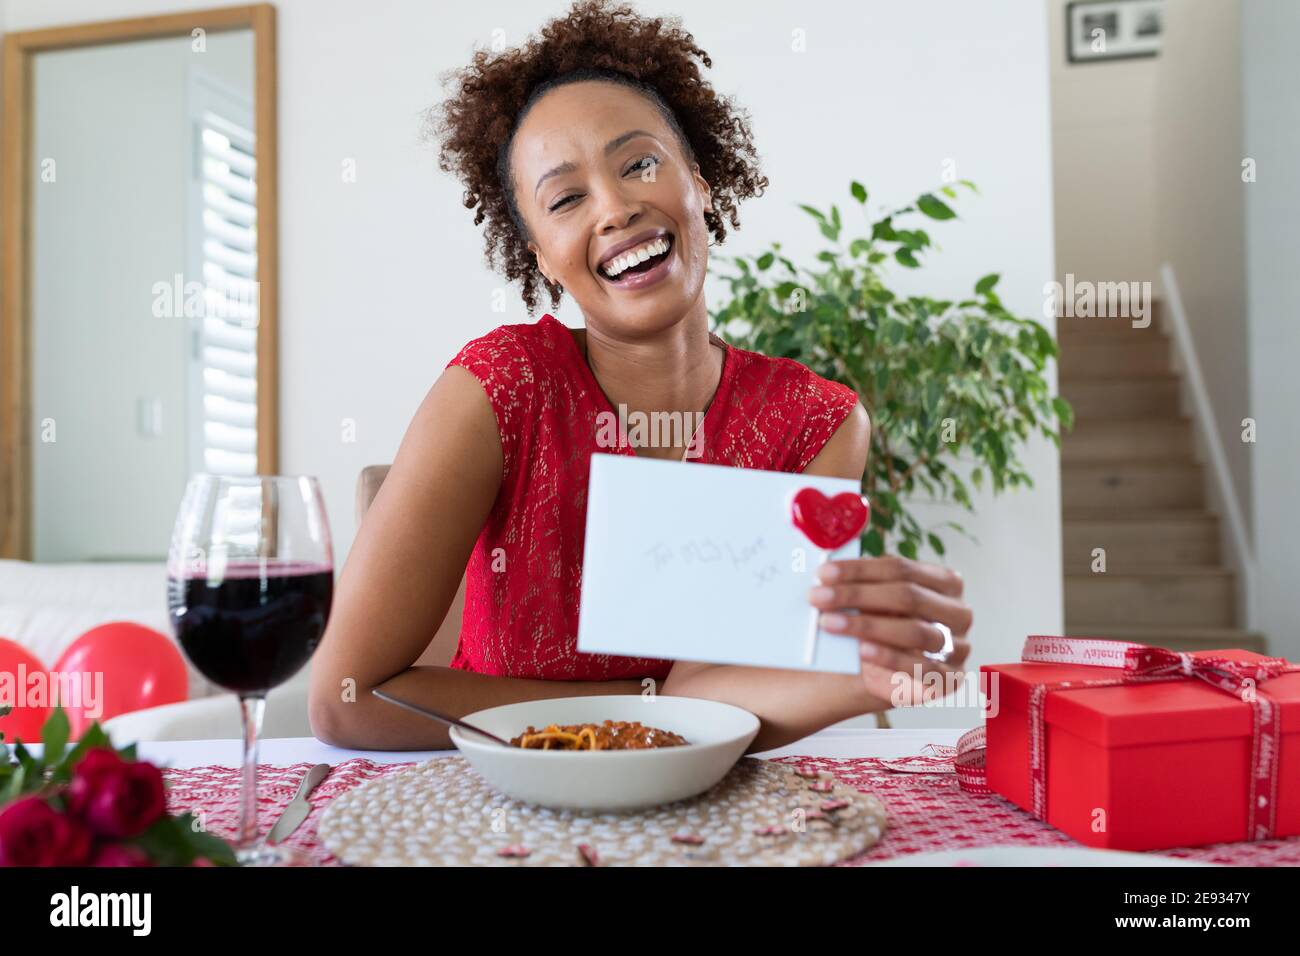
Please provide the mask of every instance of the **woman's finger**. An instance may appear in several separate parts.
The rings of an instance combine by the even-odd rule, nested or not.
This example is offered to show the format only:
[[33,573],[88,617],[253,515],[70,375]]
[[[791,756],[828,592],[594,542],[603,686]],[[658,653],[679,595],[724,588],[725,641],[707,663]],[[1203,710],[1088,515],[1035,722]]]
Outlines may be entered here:
[[893,581],[886,583],[855,583],[840,585],[824,585],[812,588],[809,595],[809,602],[817,608],[829,611],[846,608],[938,622],[947,625],[955,635],[964,635],[969,631],[973,616],[970,608],[960,600],[932,590],[922,585],[908,581]]
[[930,622],[919,619],[867,614],[843,614],[835,612],[828,612],[820,615],[819,625],[826,631],[891,646],[904,651],[938,652],[945,646],[945,639],[941,629]]
[[871,641],[864,641],[860,644],[859,651],[861,661],[880,667],[905,672],[910,675],[915,673],[915,668],[920,664],[922,674],[932,671],[946,673],[960,669],[969,655],[971,647],[968,640],[954,638],[954,650],[947,662],[940,662],[919,656],[916,652],[909,651]]
[[888,556],[877,558],[860,558],[829,561],[818,567],[818,579],[827,584],[854,583],[887,583],[893,581],[908,581],[952,597],[960,597],[964,589],[964,583],[960,575],[953,570],[929,563],[916,561],[900,556]]

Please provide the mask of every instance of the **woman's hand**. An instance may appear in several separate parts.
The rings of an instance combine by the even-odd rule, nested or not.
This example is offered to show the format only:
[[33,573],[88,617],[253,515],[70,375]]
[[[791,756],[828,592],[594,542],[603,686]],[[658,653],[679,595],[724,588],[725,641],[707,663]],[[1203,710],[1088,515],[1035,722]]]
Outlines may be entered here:
[[[941,698],[960,683],[963,665],[971,650],[967,637],[972,621],[972,612],[962,599],[964,584],[957,572],[935,565],[895,556],[828,561],[818,569],[819,585],[810,590],[810,603],[822,611],[820,622],[824,631],[857,638],[861,643],[862,678],[869,693],[901,707]],[[946,641],[937,623],[945,625],[953,636],[953,650],[947,661],[942,663],[922,656],[922,652],[939,652]],[[941,679],[923,680],[933,672]]]

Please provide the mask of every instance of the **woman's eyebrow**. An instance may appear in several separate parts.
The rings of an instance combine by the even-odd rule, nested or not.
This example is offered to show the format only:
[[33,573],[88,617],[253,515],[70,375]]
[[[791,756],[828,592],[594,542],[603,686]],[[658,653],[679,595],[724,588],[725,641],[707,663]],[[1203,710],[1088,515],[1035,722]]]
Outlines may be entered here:
[[[635,129],[626,132],[610,140],[604,147],[604,154],[609,155],[629,140],[638,136],[645,136],[654,137],[652,133],[639,129]],[[543,182],[552,177],[576,170],[576,166],[572,161],[567,161],[554,167],[546,172],[539,178],[534,191],[535,197]]]

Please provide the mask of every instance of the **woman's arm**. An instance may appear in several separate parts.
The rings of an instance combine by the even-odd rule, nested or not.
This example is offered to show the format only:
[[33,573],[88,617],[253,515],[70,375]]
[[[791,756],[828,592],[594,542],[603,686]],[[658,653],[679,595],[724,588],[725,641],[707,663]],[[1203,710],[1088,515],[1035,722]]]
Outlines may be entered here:
[[[761,728],[749,751],[759,752],[788,744],[836,722],[867,713],[888,709],[891,703],[870,693],[860,676],[678,661],[674,665],[661,691],[665,695],[705,698],[738,705],[760,716]],[[870,439],[870,420],[860,402],[803,473],[860,480],[865,470]]]
[[639,681],[565,682],[495,677],[442,667],[413,666],[439,628],[454,597],[477,536],[487,518],[502,481],[503,459],[497,422],[482,386],[467,370],[453,365],[435,383],[417,411],[390,469],[358,533],[338,582],[327,629],[312,664],[309,715],[313,732],[322,740],[338,746],[380,749],[441,749],[451,746],[446,727],[375,698],[370,690],[380,686],[396,695],[459,716],[487,707],[523,700],[584,694],[641,693]]

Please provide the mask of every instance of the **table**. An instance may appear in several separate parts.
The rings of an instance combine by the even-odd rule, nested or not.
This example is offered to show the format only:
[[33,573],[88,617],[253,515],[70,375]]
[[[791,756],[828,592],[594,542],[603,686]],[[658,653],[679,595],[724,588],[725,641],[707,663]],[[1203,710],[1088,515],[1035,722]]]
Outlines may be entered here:
[[[1041,848],[1053,851],[1078,851],[1080,844],[997,795],[962,791],[954,774],[950,772],[901,773],[886,765],[890,760],[921,755],[929,744],[954,746],[965,728],[892,729],[832,727],[790,745],[753,756],[793,763],[831,774],[840,781],[881,798],[889,812],[889,828],[878,846],[838,866],[856,866],[915,857],[926,859],[1006,848]],[[287,842],[324,862],[335,862],[316,840],[315,823],[331,799],[367,781],[434,757],[455,755],[455,751],[361,751],[332,747],[312,738],[284,738],[261,741],[258,808],[260,830],[265,833],[295,792],[306,770],[314,763],[328,763],[335,769],[312,795],[313,813]],[[167,768],[171,811],[203,811],[214,832],[233,835],[238,822],[241,746],[239,739],[140,742],[137,755]],[[1300,865],[1300,836],[1286,839],[1167,850],[1154,854],[1193,862],[1257,866]],[[1101,852],[1116,865],[1131,854]]]
[[[834,758],[855,758],[868,757],[889,759],[918,754],[929,743],[954,746],[965,729],[895,729],[834,727],[825,729],[791,745],[754,755],[766,759],[795,755]],[[433,757],[454,755],[456,750],[402,751],[371,751],[337,748],[310,737],[266,739],[259,744],[259,763],[280,766],[303,763],[336,765],[354,758],[366,759],[378,764],[420,762]],[[163,766],[178,769],[215,765],[240,767],[242,742],[234,739],[154,742],[139,742],[137,756]]]

